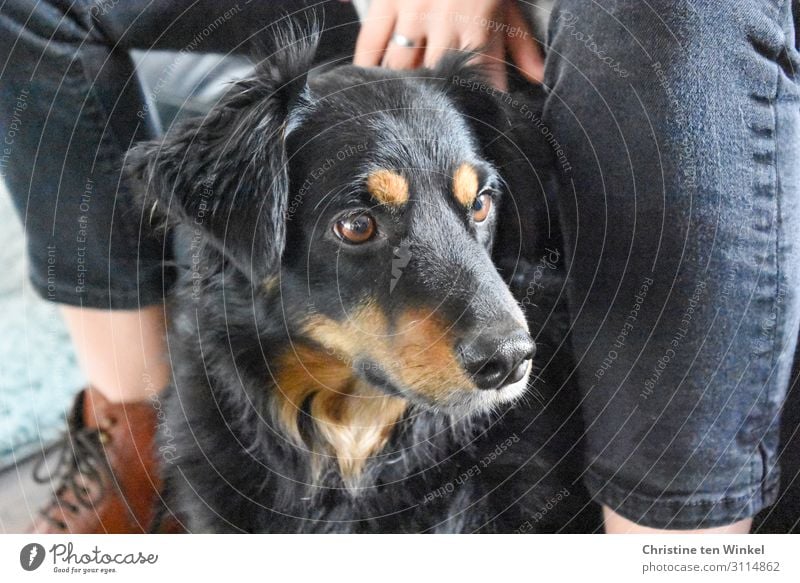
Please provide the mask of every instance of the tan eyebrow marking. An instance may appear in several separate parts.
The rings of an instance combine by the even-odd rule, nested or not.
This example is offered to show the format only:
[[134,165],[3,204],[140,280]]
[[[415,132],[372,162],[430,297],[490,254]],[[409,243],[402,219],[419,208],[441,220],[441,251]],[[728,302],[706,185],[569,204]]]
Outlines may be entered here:
[[453,193],[458,202],[467,207],[471,207],[474,202],[477,195],[479,183],[477,172],[473,166],[466,162],[459,165],[453,176]]
[[371,196],[379,202],[388,205],[397,206],[405,204],[409,199],[409,188],[407,180],[399,174],[391,170],[386,169],[383,169],[372,172],[367,179],[367,189]]

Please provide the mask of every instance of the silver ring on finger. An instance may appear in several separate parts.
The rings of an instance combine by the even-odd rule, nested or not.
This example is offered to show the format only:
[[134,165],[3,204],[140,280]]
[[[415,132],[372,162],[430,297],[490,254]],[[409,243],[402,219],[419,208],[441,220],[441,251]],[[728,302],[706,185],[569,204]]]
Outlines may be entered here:
[[413,40],[406,36],[398,33],[394,33],[391,39],[392,43],[404,48],[414,48],[418,45]]

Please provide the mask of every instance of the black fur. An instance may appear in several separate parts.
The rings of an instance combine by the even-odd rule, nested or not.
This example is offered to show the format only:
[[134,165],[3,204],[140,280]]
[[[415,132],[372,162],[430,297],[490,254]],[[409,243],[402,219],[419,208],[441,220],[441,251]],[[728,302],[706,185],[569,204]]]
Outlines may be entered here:
[[[541,108],[542,92],[534,87],[514,95],[492,94],[462,57],[451,58],[437,69],[406,73],[348,67],[311,73],[316,37],[284,32],[277,51],[259,65],[253,77],[237,84],[208,115],[173,128],[161,142],[141,144],[129,154],[128,169],[141,184],[145,205],[167,220],[184,246],[186,268],[173,294],[169,342],[174,375],[159,438],[170,509],[190,532],[511,532],[583,531],[595,528],[595,513],[580,485],[580,437],[562,297],[556,222],[545,195],[551,154],[524,113]],[[428,396],[402,393],[409,405],[384,448],[372,455],[354,483],[343,478],[335,458],[314,448],[321,438],[310,413],[317,391],[307,398],[298,414],[302,445],[293,440],[279,420],[281,358],[297,346],[334,354],[304,330],[310,314],[343,323],[366,298],[381,307],[391,328],[403,310],[424,305],[450,323],[458,341],[509,320],[515,309],[497,273],[498,268],[522,302],[538,349],[529,390],[521,400],[479,411],[445,405]],[[368,168],[399,168],[409,179],[416,210],[373,210],[381,226],[381,241],[355,248],[336,241],[328,227],[343,208],[374,208],[362,184]],[[487,225],[476,225],[448,194],[452,165],[466,159],[478,166],[496,191],[496,209]],[[384,367],[366,357],[346,361],[357,379],[396,397],[397,388]],[[411,255],[394,287],[389,285],[399,241],[410,241]],[[309,182],[320,162],[331,158],[337,163]]]

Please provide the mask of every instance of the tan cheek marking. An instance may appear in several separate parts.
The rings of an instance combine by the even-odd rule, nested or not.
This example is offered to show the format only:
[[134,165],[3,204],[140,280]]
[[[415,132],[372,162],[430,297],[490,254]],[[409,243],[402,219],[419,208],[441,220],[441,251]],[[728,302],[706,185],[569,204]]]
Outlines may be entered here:
[[403,315],[398,322],[399,332],[396,339],[394,350],[396,360],[405,365],[397,371],[397,376],[403,384],[434,401],[443,401],[455,392],[476,390],[475,386],[460,364],[453,345],[452,337],[445,322],[435,315],[423,310],[411,310]]
[[401,316],[397,323],[397,329],[390,334],[386,316],[378,307],[371,303],[364,306],[345,322],[340,323],[323,317],[315,316],[304,330],[309,336],[324,346],[336,352],[340,358],[351,362],[358,357],[367,356],[384,370],[396,382],[434,402],[444,402],[456,393],[477,389],[459,363],[446,322],[428,310],[410,310]]
[[479,183],[477,172],[469,163],[462,163],[455,171],[453,177],[453,194],[460,204],[467,207],[471,207],[474,202],[477,195]]
[[380,203],[393,206],[399,206],[408,202],[409,196],[409,189],[408,184],[405,178],[399,174],[393,171],[384,169],[373,172],[367,177],[367,187],[368,191],[373,198]]

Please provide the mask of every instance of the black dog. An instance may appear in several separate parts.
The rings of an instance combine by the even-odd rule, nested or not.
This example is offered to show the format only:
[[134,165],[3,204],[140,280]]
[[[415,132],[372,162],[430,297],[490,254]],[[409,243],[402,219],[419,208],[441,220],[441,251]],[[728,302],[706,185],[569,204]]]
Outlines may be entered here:
[[[285,33],[279,41],[282,47],[205,116],[174,128],[162,142],[141,144],[129,156],[129,168],[143,184],[148,206],[160,210],[192,252],[175,293],[170,341],[175,383],[165,405],[169,420],[161,427],[160,446],[171,462],[164,467],[168,507],[191,532],[533,532],[586,529],[586,499],[578,483],[577,427],[564,340],[566,331],[559,286],[557,236],[543,187],[551,155],[534,122],[542,97],[535,88],[516,98],[492,91],[459,56],[432,70],[401,72],[347,66],[309,75],[316,40]],[[492,259],[492,249],[508,280],[519,282],[532,328]]]

